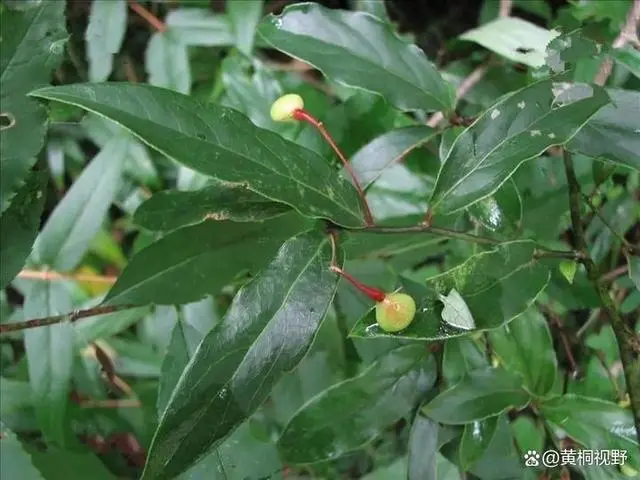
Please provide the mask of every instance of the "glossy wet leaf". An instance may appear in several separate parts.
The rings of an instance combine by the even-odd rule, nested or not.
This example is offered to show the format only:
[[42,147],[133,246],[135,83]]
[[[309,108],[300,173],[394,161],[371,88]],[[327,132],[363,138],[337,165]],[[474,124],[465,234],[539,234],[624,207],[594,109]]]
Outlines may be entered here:
[[596,158],[603,158],[640,171],[640,133],[640,118],[637,114],[640,110],[640,92],[620,89],[608,89],[607,92],[613,102],[601,109],[568,144],[568,149]]
[[305,228],[305,222],[297,215],[291,214],[258,223],[236,223],[229,221],[208,221],[175,230],[136,254],[118,278],[104,301],[110,304],[134,304],[141,305],[152,303],[167,305],[187,303],[201,299],[208,294],[216,292],[243,270],[255,272],[268,262],[270,258],[284,240]]
[[257,26],[262,15],[263,5],[263,0],[244,0],[240,2],[230,2],[226,4],[227,13],[233,34],[234,34],[236,47],[245,55],[251,55],[253,47],[255,32]]
[[[54,325],[28,329],[24,333],[25,346],[32,397],[39,426],[48,442],[60,446],[64,446],[70,433],[67,418],[68,399],[73,363],[73,329],[71,324],[66,321]],[[69,290],[64,282],[36,282],[31,283],[25,297],[24,313],[26,318],[39,318],[72,312],[73,307]]]
[[[549,282],[549,269],[534,259],[534,243],[529,241],[504,242],[494,249],[474,255],[460,265],[442,274],[427,279],[424,285],[401,277],[402,291],[409,294],[416,300],[417,310],[414,320],[406,329],[395,334],[384,333],[376,324],[375,315],[371,312],[357,322],[349,336],[370,338],[382,336],[417,339],[441,339],[463,335],[470,331],[487,330],[496,328],[514,319],[529,307]],[[475,330],[466,330],[452,326],[442,319],[443,304],[440,297],[449,294],[453,287],[458,291],[472,315],[476,326]]]
[[46,172],[36,170],[29,173],[23,185],[19,188],[13,201],[9,206],[0,216],[0,288],[4,288],[20,271],[30,253],[34,241],[36,237],[45,200],[45,189],[48,177]]
[[[438,452],[442,446],[450,441],[457,435],[454,430],[445,427],[417,412],[412,425],[409,442],[408,469],[407,476],[408,480],[437,480],[453,478],[457,478],[458,474],[452,464],[444,459]],[[446,476],[452,473],[457,477]]]
[[269,266],[237,294],[223,321],[207,334],[182,374],[160,421],[151,446],[143,478],[170,478],[184,471],[217,445],[260,406],[282,374],[294,368],[304,356],[334,296],[338,277],[328,269],[331,258],[331,249],[325,236],[318,232],[309,232],[292,238],[285,243]]
[[430,202],[430,207],[434,212],[447,213],[458,211],[492,194],[509,178],[522,163],[536,157],[552,145],[561,145],[570,140],[591,117],[609,101],[605,91],[599,87],[582,84],[564,84],[557,78],[540,81],[504,97],[487,110],[476,122],[460,134],[455,140],[442,164]]
[[469,373],[458,383],[439,394],[422,409],[423,413],[429,417],[444,424],[463,424],[484,419],[498,415],[511,408],[521,408],[528,404],[530,397],[523,387],[522,380],[518,376],[500,368],[486,368],[475,370]]
[[310,463],[338,457],[357,449],[371,440],[385,428],[411,410],[414,404],[435,381],[435,362],[431,356],[426,360],[424,346],[412,345],[393,350],[371,365],[359,375],[329,387],[304,405],[287,424],[278,441],[279,448],[285,460],[294,463]]
[[101,228],[103,220],[114,199],[120,180],[121,172],[129,141],[127,137],[116,136],[112,138],[92,160],[89,165],[75,181],[61,202],[59,202],[35,242],[33,256],[38,263],[49,265],[58,270],[67,271],[77,266],[88,249],[90,244]]
[[144,203],[136,210],[134,221],[139,225],[150,230],[166,231],[205,221],[231,220],[235,222],[252,222],[265,220],[284,213],[291,209],[287,205],[274,202],[251,191],[239,184],[229,184],[222,182],[213,181],[201,189],[192,191],[179,191],[167,190],[157,193]]
[[111,73],[113,65],[113,55],[118,53],[123,42],[127,24],[127,7],[126,0],[96,0],[91,3],[91,11],[89,17],[89,23],[85,35],[85,39],[87,46],[87,57],[89,64],[89,79],[96,82],[105,81]]
[[149,76],[148,80],[151,85],[167,88],[182,93],[189,93],[191,86],[191,74],[186,44],[181,43],[173,31],[169,30],[164,32],[156,32],[152,36],[145,52],[145,67]]
[[491,196],[485,198],[475,203],[469,207],[468,212],[471,218],[476,222],[489,231],[502,235],[507,238],[512,238],[518,235],[520,230],[523,217],[523,208],[521,195],[513,179],[509,179]]
[[357,151],[350,159],[351,166],[363,189],[365,189],[379,178],[385,170],[395,163],[400,162],[405,155],[415,148],[428,141],[436,135],[436,131],[428,126],[409,126],[389,131],[377,137]]
[[353,186],[337,172],[333,172],[322,157],[275,134],[254,126],[246,117],[230,109],[211,104],[203,104],[195,99],[162,89],[141,85],[109,84],[97,85],[85,84],[43,89],[33,92],[34,96],[76,105],[114,120],[138,136],[155,149],[175,159],[190,168],[223,181],[242,183],[249,189],[268,198],[288,204],[305,215],[321,218],[329,218],[339,224],[347,226],[362,226],[363,222],[359,200]]
[[0,83],[2,87],[2,105],[0,120],[0,212],[4,212],[36,161],[35,157],[42,148],[46,131],[47,111],[36,101],[27,97],[27,93],[35,88],[49,84],[52,70],[57,67],[62,59],[66,36],[64,14],[65,2],[40,2],[15,11],[6,5],[0,17],[2,36],[0,44]]
[[19,479],[32,480],[45,480],[40,472],[34,465],[31,457],[24,448],[20,441],[14,433],[2,424],[0,424],[0,462],[2,465],[0,472],[0,480],[7,480]]
[[407,43],[398,37],[389,25],[369,14],[328,9],[318,4],[306,3],[287,7],[281,15],[268,17],[260,24],[258,32],[270,45],[321,70],[327,77],[340,83],[368,90],[382,95],[393,105],[404,110],[451,110],[456,102],[453,88],[443,80],[434,66],[417,46]]
[[514,439],[509,426],[509,421],[507,415],[502,415],[496,418],[497,423],[495,431],[492,437],[483,453],[469,469],[470,473],[479,478],[510,479],[514,479],[533,480],[536,476],[526,476],[526,470],[523,470],[523,465],[522,454],[514,447]]
[[617,404],[583,396],[568,394],[545,401],[541,406],[540,410],[545,420],[555,427],[563,430],[570,437],[586,448],[595,450],[612,449],[627,450],[627,463],[636,469],[640,469],[640,450],[634,426],[633,416],[630,409],[624,409]]
[[459,457],[462,470],[467,471],[484,453],[492,440],[495,433],[499,417],[492,417],[482,420],[474,421],[465,425],[460,444],[460,450]]

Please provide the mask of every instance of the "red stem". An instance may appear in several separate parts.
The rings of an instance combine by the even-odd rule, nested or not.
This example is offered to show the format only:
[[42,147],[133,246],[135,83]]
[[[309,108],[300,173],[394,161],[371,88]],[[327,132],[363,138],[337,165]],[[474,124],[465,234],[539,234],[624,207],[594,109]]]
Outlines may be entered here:
[[324,125],[306,111],[302,109],[297,109],[292,112],[292,117],[299,121],[304,121],[312,125],[318,130],[340,159],[351,178],[353,184],[356,189],[364,210],[364,215],[367,226],[373,226],[374,224],[372,213],[366,199],[365,194],[349,162],[343,154]]
[[342,276],[346,279],[359,290],[366,295],[371,299],[376,302],[382,302],[386,296],[385,292],[376,288],[364,285],[357,280],[352,276],[340,268],[335,265],[331,267],[333,271]]

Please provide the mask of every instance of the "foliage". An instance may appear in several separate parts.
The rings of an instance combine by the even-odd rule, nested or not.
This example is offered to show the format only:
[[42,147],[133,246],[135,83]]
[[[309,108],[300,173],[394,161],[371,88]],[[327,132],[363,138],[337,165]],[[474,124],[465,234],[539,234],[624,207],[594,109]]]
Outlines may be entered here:
[[[631,0],[569,2],[523,1],[459,2],[462,16],[451,22],[431,5],[421,26],[409,21],[399,2],[366,1],[301,3],[254,0],[95,1],[87,2],[0,0],[1,39],[0,186],[0,458],[2,479],[167,478],[194,479],[339,478],[480,479],[569,478],[624,478],[640,474],[640,202],[640,42],[627,31],[634,20]],[[625,450],[625,464],[528,465],[534,450]],[[410,324],[396,333],[380,327],[374,299],[396,292],[412,296],[416,307]],[[285,94],[296,94],[296,109],[270,114],[272,103]],[[359,290],[339,275],[355,277]]]

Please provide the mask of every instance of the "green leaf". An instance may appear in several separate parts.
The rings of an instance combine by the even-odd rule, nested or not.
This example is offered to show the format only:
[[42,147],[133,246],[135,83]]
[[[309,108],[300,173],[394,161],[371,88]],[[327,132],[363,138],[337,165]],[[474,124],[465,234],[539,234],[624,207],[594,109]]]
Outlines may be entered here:
[[245,0],[240,2],[227,2],[226,8],[230,24],[235,37],[235,44],[238,49],[247,56],[251,55],[253,47],[255,32],[257,26],[262,16],[263,4],[263,0]]
[[17,11],[5,7],[0,17],[2,36],[0,44],[0,84],[2,88],[2,106],[0,114],[0,213],[4,212],[36,161],[35,157],[42,148],[46,131],[47,112],[35,101],[25,96],[29,91],[49,83],[51,71],[58,66],[62,58],[66,37],[64,13],[65,9],[65,2],[40,2]]
[[[415,417],[411,430],[409,444],[408,473],[408,480],[440,480],[457,479],[459,475],[456,468],[443,458],[438,452],[442,446],[450,441],[457,434],[452,430],[448,430],[432,420],[423,416],[418,412]],[[452,477],[446,476],[453,473]]]
[[451,85],[444,81],[434,66],[416,45],[408,44],[397,36],[390,25],[369,14],[328,9],[318,4],[305,3],[287,7],[280,16],[268,16],[259,26],[258,33],[272,46],[321,70],[327,77],[340,83],[371,91],[382,95],[393,105],[404,110],[439,110],[450,111],[455,103],[455,94]]
[[114,480],[118,478],[114,474],[110,472],[97,456],[90,452],[77,453],[66,450],[56,450],[52,451],[44,452],[37,451],[32,453],[33,463],[45,476],[46,480],[67,480],[75,478],[83,474],[79,472],[90,472],[91,479],[100,480]]
[[546,46],[554,38],[560,34],[556,31],[544,29],[534,24],[516,17],[508,16],[499,18],[467,32],[460,36],[460,39],[474,42],[512,61],[534,67],[539,67],[545,64]]
[[640,291],[640,257],[628,255],[627,258],[629,276],[636,288]]
[[283,245],[270,265],[254,280],[240,290],[229,309],[223,321],[207,334],[184,371],[161,418],[151,446],[143,478],[171,478],[185,470],[217,445],[260,406],[282,374],[294,368],[304,356],[334,296],[338,277],[329,270],[331,251],[327,238],[319,232],[310,232],[292,238]]
[[[127,329],[138,322],[151,312],[149,307],[139,307],[90,317],[85,319],[81,322],[75,322],[73,325],[76,347],[81,348],[96,340],[103,339],[107,339]],[[90,308],[96,305],[91,305]]]
[[349,336],[370,338],[383,336],[427,340],[443,339],[463,335],[470,331],[454,327],[443,320],[441,315],[444,307],[440,297],[449,294],[453,288],[457,290],[468,307],[475,321],[475,331],[494,329],[511,321],[525,311],[534,301],[547,284],[549,279],[549,269],[534,258],[535,243],[529,241],[504,242],[492,250],[483,252],[473,256],[460,265],[444,273],[427,279],[426,286],[401,277],[403,291],[416,299],[417,311],[413,322],[404,330],[395,334],[386,333],[379,328],[373,311],[358,321],[351,331]]
[[187,8],[183,8],[170,11],[166,18],[166,24],[173,37],[181,44],[189,46],[224,46],[233,45],[234,41],[234,35],[231,29],[229,19],[224,15],[214,14],[209,9]]
[[613,403],[582,396],[568,394],[542,402],[540,410],[545,420],[555,427],[561,429],[569,436],[586,448],[596,450],[604,450],[617,449],[626,450],[628,455],[627,463],[635,469],[640,469],[640,450],[634,427],[633,415],[629,409],[625,409]]
[[144,203],[136,210],[134,220],[138,224],[145,228],[156,231],[166,231],[210,220],[231,220],[235,222],[253,222],[265,220],[282,214],[291,209],[287,205],[274,202],[249,190],[241,184],[232,184],[216,181],[212,181],[200,190],[190,191],[165,191],[157,193]]
[[485,198],[475,203],[469,207],[468,212],[473,221],[481,225],[489,231],[498,233],[508,238],[512,238],[519,235],[523,216],[523,211],[522,198],[512,177],[498,189],[494,195]]
[[446,213],[458,211],[492,194],[507,180],[522,163],[536,157],[551,146],[563,144],[571,139],[576,133],[600,108],[608,103],[608,97],[602,88],[583,84],[566,84],[552,79],[540,81],[504,97],[487,110],[477,121],[457,137],[442,164],[430,202],[430,207],[433,212]]
[[[61,446],[65,444],[68,432],[67,415],[68,396],[73,364],[73,326],[66,321],[58,324],[28,329],[24,332],[24,341],[33,400],[39,425],[47,441]],[[68,289],[64,282],[36,282],[31,283],[25,297],[24,313],[26,319],[51,316],[71,312],[73,307]]]
[[351,166],[363,189],[365,189],[377,180],[385,170],[398,162],[411,151],[420,145],[427,142],[436,135],[437,131],[427,126],[409,126],[390,131],[374,139],[355,153],[350,161]]
[[488,418],[484,420],[474,421],[465,425],[460,444],[459,451],[460,464],[463,471],[467,471],[480,459],[487,449],[495,434],[499,416]]
[[576,261],[572,260],[562,260],[559,265],[559,269],[562,274],[570,285],[571,283],[572,285],[578,265]]
[[502,328],[489,332],[489,338],[495,353],[501,359],[500,363],[506,368],[521,375],[528,390],[538,395],[543,396],[549,393],[554,384],[558,367],[552,339],[546,320],[542,314],[532,307],[517,319]]
[[87,54],[89,65],[89,80],[96,82],[106,81],[112,71],[114,54],[118,53],[123,42],[127,24],[127,9],[126,0],[94,0],[91,5],[91,10],[89,16],[89,23],[85,35],[85,40],[87,44]]
[[363,226],[360,203],[352,184],[332,170],[320,156],[273,133],[256,127],[244,116],[232,110],[212,104],[203,104],[195,99],[162,89],[148,86],[124,84],[104,84],[100,85],[73,85],[38,90],[31,95],[75,105],[114,120],[138,136],[155,149],[202,173],[229,182],[243,183],[249,189],[268,198],[288,204],[303,214],[316,218],[328,218],[342,226]]
[[145,68],[149,75],[149,84],[170,89],[184,94],[189,93],[191,86],[191,75],[189,62],[186,45],[180,43],[171,30],[163,32],[157,32],[153,34],[145,52]]
[[475,370],[488,367],[486,354],[480,351],[472,339],[468,337],[449,338],[445,343],[442,364],[442,374],[448,386],[452,386],[462,380],[466,374]]
[[122,167],[129,141],[127,137],[118,136],[109,141],[77,179],[63,199],[56,207],[37,238],[34,246],[33,257],[38,263],[52,266],[55,270],[68,271],[77,266],[88,249],[93,239],[101,229],[102,223],[114,198],[119,185]]
[[628,68],[631,73],[638,78],[640,78],[640,53],[631,46],[628,45],[622,48],[612,50],[612,55],[615,60],[623,65]]
[[211,293],[217,292],[237,274],[246,269],[255,272],[268,262],[269,258],[285,239],[304,229],[305,224],[300,217],[293,213],[260,223],[236,223],[228,221],[209,221],[175,230],[136,254],[129,263],[107,295],[105,302],[109,304],[129,304],[144,305],[150,303],[169,305],[187,303],[198,300]]
[[33,407],[31,388],[29,382],[25,381],[15,380],[11,378],[0,377],[0,397],[2,401],[0,403],[0,415],[3,419],[9,417],[13,414]]
[[18,190],[14,199],[7,209],[0,216],[0,289],[4,288],[18,273],[22,268],[31,251],[32,246],[37,234],[45,200],[45,190],[48,177],[47,172],[35,170],[30,172],[25,182]]
[[310,463],[338,457],[357,449],[370,441],[386,427],[410,411],[416,401],[434,384],[436,373],[435,362],[431,356],[427,362],[424,347],[420,345],[410,345],[393,350],[370,366],[359,375],[329,387],[304,405],[290,420],[284,429],[278,441],[279,448],[285,460],[294,463]]
[[640,92],[628,90],[608,89],[607,92],[612,99],[612,103],[601,110],[586,124],[568,144],[568,149],[596,158],[605,158],[618,164],[640,171],[640,134],[640,119],[638,113],[640,109]]
[[25,450],[15,434],[0,422],[0,463],[2,467],[0,470],[0,480],[13,480],[17,479],[30,480],[46,480],[34,465],[30,456]]
[[514,439],[509,426],[509,422],[506,415],[501,415],[497,420],[496,429],[483,454],[469,470],[475,477],[485,479],[529,479],[538,478],[535,476],[526,476],[522,466],[522,457],[516,449],[514,445]]
[[441,317],[444,322],[453,327],[465,330],[470,330],[475,328],[475,322],[467,304],[456,289],[452,288],[447,295],[439,295],[439,299],[443,304],[444,307],[441,312]]
[[544,447],[545,437],[544,429],[540,422],[529,417],[523,415],[518,417],[515,421],[511,422],[511,426],[519,448],[519,450],[525,452],[529,450],[542,451]]
[[522,381],[518,376],[500,368],[485,368],[470,372],[457,384],[441,393],[428,403],[423,409],[424,414],[435,420],[445,424],[463,424],[484,419],[498,415],[511,408],[521,408],[528,404],[530,398],[528,393],[522,388]]

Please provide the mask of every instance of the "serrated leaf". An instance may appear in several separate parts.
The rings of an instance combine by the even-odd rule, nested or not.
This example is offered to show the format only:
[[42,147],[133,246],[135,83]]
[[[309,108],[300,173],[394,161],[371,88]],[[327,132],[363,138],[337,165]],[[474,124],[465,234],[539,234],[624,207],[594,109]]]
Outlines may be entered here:
[[[67,417],[68,396],[73,365],[73,329],[71,324],[66,321],[53,325],[27,329],[24,334],[24,340],[32,397],[39,425],[47,441],[64,447],[70,428]],[[63,281],[49,282],[36,281],[31,283],[25,297],[24,314],[27,319],[70,313],[73,307],[69,290]]]
[[487,449],[496,431],[499,417],[491,417],[486,419],[472,422],[465,425],[459,448],[459,457],[462,471],[467,471],[480,459]]
[[139,225],[150,230],[165,231],[206,221],[231,220],[237,222],[253,222],[265,220],[282,214],[290,210],[289,206],[269,200],[249,190],[241,184],[232,184],[216,181],[210,181],[206,186],[199,190],[189,191],[173,191],[169,190],[157,193],[144,203],[136,210],[134,220]]
[[591,117],[609,101],[604,90],[596,86],[563,83],[550,79],[532,84],[501,99],[484,113],[477,121],[457,137],[442,164],[430,202],[431,210],[442,214],[458,211],[492,194],[509,178],[522,163],[536,157],[552,145],[561,145],[570,140]]
[[61,60],[67,35],[64,16],[65,2],[40,2],[35,5],[29,5],[19,11],[5,8],[0,17],[2,36],[0,44],[0,83],[2,90],[2,108],[0,114],[0,214],[8,207],[9,203],[35,163],[35,157],[43,147],[47,116],[45,109],[32,99],[25,96],[29,91],[49,83],[52,69],[57,67]]
[[182,44],[176,37],[171,30],[163,32],[158,32],[154,33],[150,40],[145,53],[145,68],[149,75],[149,84],[170,89],[182,93],[189,93],[191,86],[191,74],[186,45]]
[[233,45],[234,41],[234,35],[232,31],[228,17],[224,15],[214,14],[209,9],[187,8],[181,8],[179,9],[171,10],[168,14],[165,21],[168,28],[177,41],[188,46],[224,46]]
[[331,260],[331,248],[325,236],[318,232],[309,232],[292,238],[283,245],[269,267],[237,294],[223,321],[207,334],[184,371],[171,397],[154,436],[143,478],[171,478],[184,471],[215,447],[262,404],[275,383],[283,373],[294,368],[304,356],[335,293],[338,278],[328,267]]
[[413,408],[414,404],[434,383],[436,374],[433,356],[426,361],[424,348],[419,345],[410,345],[393,350],[367,368],[362,374],[331,386],[308,402],[293,416],[285,427],[278,441],[279,448],[285,460],[294,463],[311,463],[322,460],[336,458],[356,449],[367,443],[385,428]]
[[409,152],[420,145],[427,142],[436,135],[437,131],[427,126],[410,126],[392,130],[379,136],[364,146],[353,155],[350,161],[351,166],[363,189],[365,189],[377,180],[387,168],[400,161]]
[[471,371],[457,384],[439,394],[421,410],[429,417],[444,424],[463,424],[484,419],[495,416],[513,407],[520,408],[525,406],[530,400],[529,394],[523,389],[521,378],[503,369],[488,368]]
[[11,204],[0,216],[0,289],[4,288],[21,270],[30,252],[38,231],[45,200],[45,189],[48,178],[47,172],[35,170],[30,172],[25,182],[18,190]]
[[298,215],[290,214],[260,223],[236,223],[228,221],[209,221],[175,230],[136,254],[129,263],[105,299],[106,304],[129,304],[144,305],[150,303],[165,305],[181,304],[199,300],[209,293],[217,292],[237,274],[246,269],[256,273],[285,239],[305,228],[305,223]]
[[607,94],[612,98],[612,103],[601,110],[583,127],[569,143],[567,148],[591,157],[597,158],[602,157],[618,164],[640,170],[640,119],[640,92],[628,90],[612,89],[607,89]]
[[453,87],[443,80],[434,66],[416,45],[408,44],[397,36],[390,25],[369,14],[328,9],[318,4],[305,3],[287,7],[281,15],[268,17],[259,25],[258,34],[275,48],[316,67],[332,80],[374,92],[383,96],[393,105],[404,110],[439,110],[450,111],[456,102]]
[[545,64],[545,52],[547,44],[560,33],[545,29],[527,21],[516,17],[506,16],[497,19],[466,32],[460,36],[460,39],[474,42],[514,62],[521,63],[533,67],[538,67]]
[[96,85],[87,84],[41,89],[31,95],[75,105],[114,120],[138,136],[155,149],[200,172],[224,181],[242,183],[249,189],[268,198],[288,204],[303,214],[316,218],[328,218],[342,226],[363,226],[363,221],[357,192],[349,182],[331,169],[322,157],[271,132],[255,127],[247,118],[235,111],[212,104],[203,104],[195,99],[162,89],[148,86],[124,84],[110,84]]
[[540,410],[545,420],[555,427],[561,429],[569,436],[586,448],[597,450],[603,450],[618,449],[627,451],[627,463],[634,468],[640,469],[640,450],[634,427],[634,422],[632,413],[629,409],[625,409],[614,403],[577,395],[566,394],[543,402],[540,406]]
[[0,470],[0,480],[12,480],[16,479],[33,480],[45,480],[40,472],[34,465],[30,455],[25,450],[19,440],[13,432],[0,423],[0,462],[3,466]]
[[382,336],[426,340],[444,339],[467,334],[468,330],[453,327],[442,319],[441,314],[443,306],[440,296],[448,294],[454,288],[459,292],[474,318],[476,327],[473,331],[493,329],[511,321],[525,311],[534,301],[549,281],[549,269],[534,258],[535,243],[528,241],[503,242],[493,250],[483,252],[473,256],[460,265],[442,274],[429,278],[425,286],[401,277],[402,291],[410,295],[416,300],[417,310],[413,322],[404,330],[395,334],[387,333],[379,329],[373,310],[357,322],[349,336],[370,338]]
[[127,9],[126,0],[92,0],[89,21],[85,36],[89,66],[89,80],[96,82],[105,81],[111,73],[113,65],[113,55],[119,52],[125,34],[127,23]]
[[533,308],[531,308],[521,316],[502,328],[489,332],[489,337],[495,352],[501,360],[501,364],[506,368],[522,375],[526,386],[532,392],[541,396],[548,394],[553,387],[558,366],[552,339],[546,320],[543,315]]
[[117,136],[111,139],[85,169],[50,216],[35,242],[33,250],[33,257],[36,262],[51,266],[57,270],[68,271],[77,266],[88,249],[93,239],[100,230],[104,218],[115,196],[119,184],[123,162],[128,148],[129,138]]
[[246,55],[251,55],[254,41],[255,30],[262,16],[263,4],[263,0],[244,0],[240,2],[227,2],[226,8],[232,30],[234,34],[236,47]]

